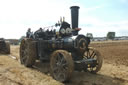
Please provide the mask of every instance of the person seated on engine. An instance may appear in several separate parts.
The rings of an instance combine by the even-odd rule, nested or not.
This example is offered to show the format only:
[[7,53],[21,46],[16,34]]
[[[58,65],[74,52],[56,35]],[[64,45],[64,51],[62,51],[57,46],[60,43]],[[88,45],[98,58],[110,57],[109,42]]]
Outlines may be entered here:
[[28,31],[26,33],[26,37],[29,38],[31,33],[31,28],[28,28]]
[[35,36],[34,36],[32,31],[31,33],[31,28],[29,28],[26,34],[26,37],[29,38],[35,38]]

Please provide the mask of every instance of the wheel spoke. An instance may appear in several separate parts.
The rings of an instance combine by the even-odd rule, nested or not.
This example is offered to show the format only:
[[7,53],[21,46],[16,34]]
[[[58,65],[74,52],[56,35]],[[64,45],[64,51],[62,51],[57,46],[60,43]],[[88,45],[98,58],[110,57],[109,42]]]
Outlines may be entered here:
[[62,66],[66,66],[67,64],[68,63],[64,60],[63,59]]
[[94,51],[93,52],[90,57],[93,58],[94,58],[94,57],[96,54]]
[[53,71],[54,73],[58,73],[59,71],[58,67],[53,67]]
[[93,51],[90,56],[91,59],[92,57],[92,56],[94,53],[94,51]]
[[64,73],[60,73],[59,78],[62,80],[66,79],[65,78],[65,74]]
[[88,52],[90,51],[87,51],[87,56],[86,56],[88,60],[89,56],[88,58]]
[[57,57],[56,61],[60,63],[61,61],[61,57],[59,53],[58,52],[56,57]]
[[82,56],[86,59],[88,59],[88,56],[85,54]]
[[58,78],[56,79],[60,79],[60,74],[59,71],[56,77]]
[[65,59],[63,58],[65,57],[62,57],[61,62],[62,65],[66,65],[67,63]]
[[67,69],[68,71],[68,67],[67,64],[65,64],[62,66],[64,73]]
[[94,55],[95,56],[91,57],[97,60],[97,55],[95,53]]
[[89,50],[89,60],[91,57],[90,51]]

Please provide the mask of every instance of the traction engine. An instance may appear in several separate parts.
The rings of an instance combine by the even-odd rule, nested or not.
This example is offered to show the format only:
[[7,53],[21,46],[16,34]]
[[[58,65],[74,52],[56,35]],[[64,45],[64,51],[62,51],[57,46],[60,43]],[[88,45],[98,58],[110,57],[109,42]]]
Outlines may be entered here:
[[51,62],[50,63],[50,72],[52,77],[57,80],[61,82],[63,82],[69,80],[74,70],[79,71],[88,71],[92,73],[96,73],[97,72],[101,69],[103,60],[100,54],[96,49],[89,47],[90,41],[91,40],[87,37],[81,34],[78,34],[78,32],[82,29],[78,28],[78,24],[79,8],[78,6],[72,6],[71,8],[70,6],[71,12],[71,18],[72,26],[70,26],[70,24],[63,20],[63,22],[61,19],[61,22],[55,24],[54,27],[59,27],[59,31],[58,31],[55,29],[50,29],[52,30],[47,29],[47,30],[41,28],[33,33],[29,28],[26,34],[26,38],[25,38],[21,41],[20,48],[20,58],[21,64],[25,65],[26,67],[30,67],[34,64],[36,60],[45,61]]

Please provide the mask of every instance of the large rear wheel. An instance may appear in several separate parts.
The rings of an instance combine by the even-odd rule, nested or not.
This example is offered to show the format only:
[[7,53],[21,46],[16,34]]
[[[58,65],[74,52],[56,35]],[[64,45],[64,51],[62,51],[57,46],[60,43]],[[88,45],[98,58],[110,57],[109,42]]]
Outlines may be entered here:
[[20,59],[22,65],[23,63],[26,67],[30,67],[35,63],[36,57],[36,44],[33,40],[32,42],[32,39],[26,38],[22,40],[20,46]]
[[63,50],[56,50],[58,51],[54,51],[51,56],[50,63],[50,68],[51,74],[53,77],[55,79],[61,82],[64,82],[70,79],[71,76],[74,69],[74,64],[72,58],[72,57],[67,51]]

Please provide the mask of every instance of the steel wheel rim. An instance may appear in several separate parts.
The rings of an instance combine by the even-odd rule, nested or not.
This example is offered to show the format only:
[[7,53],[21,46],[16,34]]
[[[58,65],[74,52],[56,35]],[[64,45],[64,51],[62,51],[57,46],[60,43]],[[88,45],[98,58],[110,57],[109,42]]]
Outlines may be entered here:
[[88,70],[90,72],[95,73],[96,72],[99,65],[99,62],[97,53],[92,49],[89,49],[85,52],[84,57],[86,59],[96,59],[96,64],[97,65],[93,66],[88,65],[87,71]]
[[24,39],[23,42],[21,44],[21,49],[20,50],[21,54],[20,58],[21,57],[20,59],[22,64],[25,64],[26,62],[28,53],[27,48],[28,46],[26,42],[25,41]]
[[66,71],[68,70],[68,66],[63,54],[61,53],[56,53],[55,58],[54,64],[53,67],[53,75],[56,80],[63,81],[66,79]]

